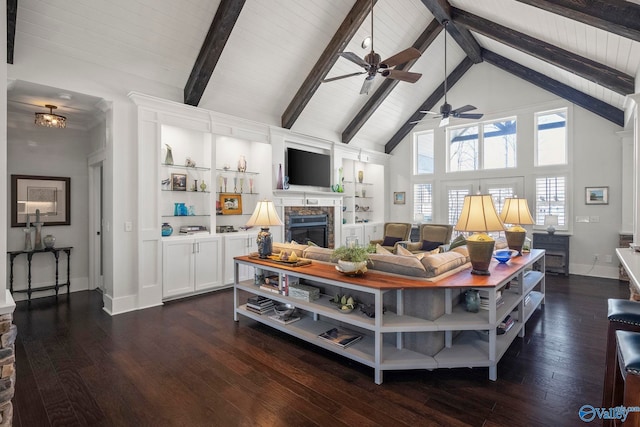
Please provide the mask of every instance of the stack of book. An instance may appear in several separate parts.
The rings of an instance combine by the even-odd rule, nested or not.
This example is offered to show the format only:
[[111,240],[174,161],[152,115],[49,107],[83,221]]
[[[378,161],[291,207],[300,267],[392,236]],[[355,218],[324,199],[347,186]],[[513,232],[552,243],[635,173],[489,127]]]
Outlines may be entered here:
[[266,297],[258,295],[255,295],[248,298],[246,306],[247,310],[261,315],[268,312],[272,311],[274,307],[274,301]]
[[[489,290],[479,290],[480,302],[480,309],[486,310],[490,310],[489,303]],[[496,308],[501,306],[504,302],[501,289],[496,292]]]
[[515,323],[514,319],[509,315],[507,315],[502,322],[498,325],[497,330],[497,335],[501,335],[504,334],[512,328]]
[[279,280],[279,275],[275,275],[265,276],[261,285],[260,284],[260,289],[265,290],[271,292],[280,294],[281,292]]
[[345,348],[349,346],[362,339],[362,335],[350,330],[343,328],[339,327],[335,327],[322,333],[317,336],[336,345],[340,347]]

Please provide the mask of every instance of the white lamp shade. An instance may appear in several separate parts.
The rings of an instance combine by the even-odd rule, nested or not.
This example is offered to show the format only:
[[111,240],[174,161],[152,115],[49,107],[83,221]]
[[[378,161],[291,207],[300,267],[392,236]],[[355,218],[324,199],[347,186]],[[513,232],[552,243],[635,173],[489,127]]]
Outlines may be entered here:
[[553,226],[558,225],[558,216],[556,215],[547,215],[545,216],[544,225]]
[[504,225],[498,216],[491,195],[471,195],[465,197],[461,213],[454,230],[462,231],[473,232],[504,231]]
[[506,198],[503,208],[500,214],[500,218],[502,222],[507,224],[528,225],[535,224],[529,210],[527,200],[523,198]]
[[275,209],[273,202],[268,200],[264,200],[258,202],[254,211],[252,215],[246,224],[246,226],[258,226],[267,227],[272,226],[283,225]]

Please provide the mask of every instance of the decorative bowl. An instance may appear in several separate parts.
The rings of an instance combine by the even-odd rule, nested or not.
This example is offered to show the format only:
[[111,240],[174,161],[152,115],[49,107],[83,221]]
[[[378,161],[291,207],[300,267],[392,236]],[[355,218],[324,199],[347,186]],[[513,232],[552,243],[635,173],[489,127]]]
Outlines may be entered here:
[[342,303],[342,296],[337,295],[329,301],[342,313],[351,313],[354,309],[358,307],[358,303],[350,296],[346,296],[351,300],[351,303]]
[[502,249],[494,251],[493,256],[499,263],[506,263],[512,258],[518,255],[518,251],[514,250],[506,249]]
[[289,317],[292,315],[296,308],[293,304],[285,303],[275,304],[274,309],[275,313],[281,316],[285,317]]

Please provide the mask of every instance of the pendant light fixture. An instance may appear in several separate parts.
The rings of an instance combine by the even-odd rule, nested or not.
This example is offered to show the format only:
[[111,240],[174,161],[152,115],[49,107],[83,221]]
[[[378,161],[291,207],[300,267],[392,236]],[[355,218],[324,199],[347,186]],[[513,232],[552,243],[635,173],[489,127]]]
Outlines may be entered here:
[[35,115],[35,124],[42,126],[54,128],[66,128],[66,117],[59,115],[53,113],[53,109],[57,109],[57,106],[48,104],[44,106],[50,110],[48,113],[36,112]]

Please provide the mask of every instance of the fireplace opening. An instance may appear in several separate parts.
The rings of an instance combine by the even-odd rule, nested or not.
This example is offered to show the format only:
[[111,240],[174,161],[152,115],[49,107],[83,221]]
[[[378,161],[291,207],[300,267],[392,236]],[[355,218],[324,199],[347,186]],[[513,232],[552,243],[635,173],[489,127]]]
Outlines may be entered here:
[[309,242],[322,247],[328,247],[328,215],[324,214],[317,215],[291,215],[288,226],[287,241],[295,241],[301,244],[309,244]]

